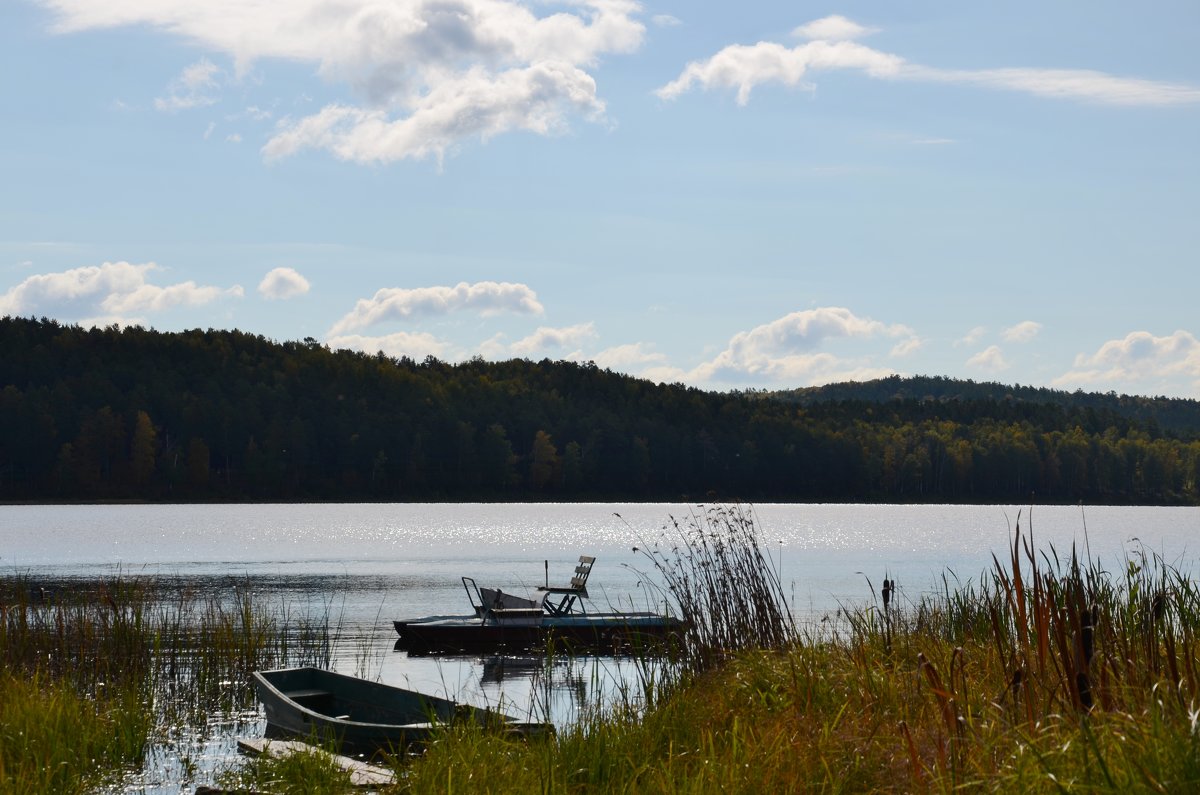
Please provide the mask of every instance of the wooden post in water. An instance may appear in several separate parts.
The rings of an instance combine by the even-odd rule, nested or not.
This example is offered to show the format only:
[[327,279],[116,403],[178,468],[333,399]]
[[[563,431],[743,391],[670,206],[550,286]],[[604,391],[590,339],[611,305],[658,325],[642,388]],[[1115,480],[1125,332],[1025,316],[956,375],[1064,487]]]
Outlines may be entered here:
[[544,560],[545,578],[545,587],[549,589],[548,572],[548,559]]

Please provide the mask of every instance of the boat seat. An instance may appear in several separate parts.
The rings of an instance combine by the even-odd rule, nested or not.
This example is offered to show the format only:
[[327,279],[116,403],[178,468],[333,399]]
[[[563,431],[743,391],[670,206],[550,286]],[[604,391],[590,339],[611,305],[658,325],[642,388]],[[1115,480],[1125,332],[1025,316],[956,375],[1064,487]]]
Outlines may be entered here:
[[575,569],[575,573],[568,586],[563,587],[547,586],[539,586],[538,591],[544,594],[543,605],[547,612],[553,615],[564,615],[571,612],[578,598],[588,598],[586,584],[595,561],[595,557],[583,555],[579,559],[579,563]]
[[293,700],[314,698],[318,698],[332,695],[329,691],[320,689],[296,689],[298,690],[285,691],[282,695]]

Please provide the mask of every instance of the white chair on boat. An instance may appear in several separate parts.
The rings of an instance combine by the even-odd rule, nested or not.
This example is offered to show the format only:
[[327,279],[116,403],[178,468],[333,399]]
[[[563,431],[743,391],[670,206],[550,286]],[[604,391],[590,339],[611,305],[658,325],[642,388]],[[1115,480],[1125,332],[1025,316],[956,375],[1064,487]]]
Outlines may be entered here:
[[564,587],[544,586],[539,586],[538,591],[543,593],[542,604],[545,611],[552,615],[565,615],[572,612],[578,598],[588,598],[586,584],[595,560],[595,556],[580,556],[579,561],[569,585]]

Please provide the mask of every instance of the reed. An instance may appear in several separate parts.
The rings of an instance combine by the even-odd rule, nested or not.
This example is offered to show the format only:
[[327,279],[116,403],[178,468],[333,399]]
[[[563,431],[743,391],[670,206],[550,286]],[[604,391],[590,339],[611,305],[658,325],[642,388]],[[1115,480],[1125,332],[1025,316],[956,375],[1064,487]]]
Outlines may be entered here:
[[681,519],[672,518],[662,537],[641,550],[657,576],[645,578],[659,587],[676,614],[686,622],[680,651],[683,668],[689,672],[699,672],[717,665],[731,653],[754,648],[783,648],[795,638],[796,628],[776,566],[762,549],[752,513],[741,505],[712,505]]
[[[948,572],[937,590],[913,603],[891,591],[885,610],[875,598],[844,611],[835,627],[727,644],[722,630],[703,625],[700,637],[719,639],[686,676],[660,686],[652,703],[598,710],[545,745],[511,745],[500,739],[452,735],[404,767],[403,792],[742,792],[785,791],[878,792],[1018,791],[1023,792],[1183,792],[1200,790],[1200,699],[1198,693],[1200,591],[1191,575],[1140,549],[1111,571],[1078,550],[1039,549],[1019,519],[1011,548],[977,579],[963,582]],[[700,593],[723,579],[709,570],[723,558],[696,553],[704,540],[684,540],[677,550],[704,575],[684,591],[688,606],[706,604]]]
[[[289,664],[328,664],[331,644],[327,617],[298,619],[255,602],[249,588],[237,588],[233,595],[199,594],[144,579],[118,577],[97,582],[73,582],[46,589],[20,577],[0,580],[0,777],[3,792],[68,792],[85,790],[99,780],[135,773],[154,755],[149,752],[159,740],[177,735],[181,726],[203,735],[213,713],[238,714],[256,706],[249,680],[252,669]],[[54,769],[53,787],[38,770]]]

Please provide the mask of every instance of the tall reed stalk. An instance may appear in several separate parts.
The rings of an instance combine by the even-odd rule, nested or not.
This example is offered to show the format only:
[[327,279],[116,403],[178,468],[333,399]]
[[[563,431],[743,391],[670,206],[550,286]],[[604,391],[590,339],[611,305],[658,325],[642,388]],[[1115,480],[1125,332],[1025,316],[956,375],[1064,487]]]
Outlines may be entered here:
[[684,669],[696,673],[714,667],[732,653],[749,649],[780,649],[795,640],[796,628],[776,565],[762,549],[752,513],[741,505],[712,505],[681,519],[672,518],[662,537],[641,551],[653,566],[669,603],[685,624],[681,650]]

